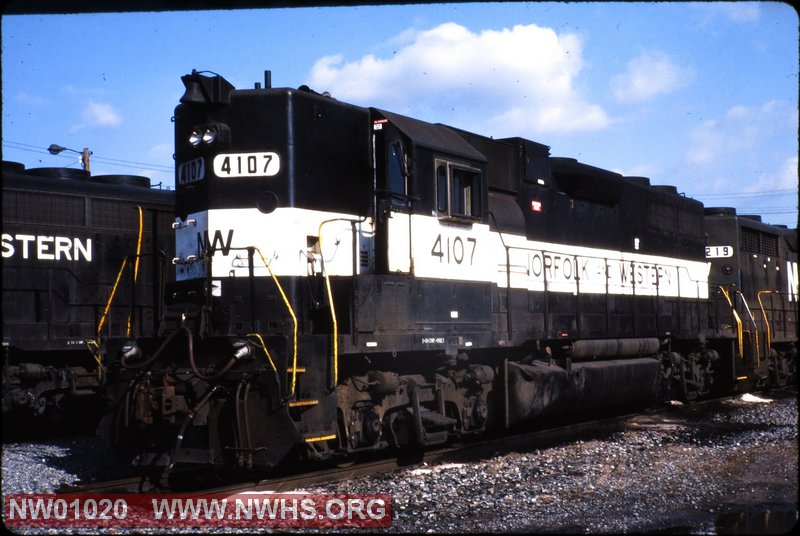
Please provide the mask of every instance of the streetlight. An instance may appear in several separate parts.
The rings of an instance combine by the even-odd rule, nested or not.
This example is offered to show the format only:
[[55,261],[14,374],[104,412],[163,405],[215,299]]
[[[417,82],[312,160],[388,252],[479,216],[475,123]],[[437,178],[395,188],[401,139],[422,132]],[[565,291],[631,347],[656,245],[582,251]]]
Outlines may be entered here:
[[81,155],[80,161],[82,164],[84,170],[88,173],[90,173],[90,162],[89,157],[92,153],[88,148],[84,148],[82,152],[55,144],[51,144],[48,148],[48,152],[53,155],[57,155],[64,151],[68,151],[76,153]]

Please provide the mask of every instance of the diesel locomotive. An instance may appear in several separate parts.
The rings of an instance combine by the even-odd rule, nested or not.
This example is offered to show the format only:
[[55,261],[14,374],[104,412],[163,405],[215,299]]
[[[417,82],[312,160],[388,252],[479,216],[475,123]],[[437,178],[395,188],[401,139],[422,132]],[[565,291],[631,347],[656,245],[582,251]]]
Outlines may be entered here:
[[568,158],[554,158],[546,145],[518,137],[496,139],[378,109],[351,105],[307,88],[272,88],[269,79],[241,91],[217,74],[193,72],[181,77],[186,91],[175,110],[176,192],[174,282],[167,286],[158,337],[132,337],[107,355],[109,411],[100,428],[137,465],[162,468],[165,476],[183,466],[267,471],[288,458],[331,459],[384,449],[415,449],[564,416],[643,406],[671,398],[688,399],[792,381],[797,344],[797,233],[727,211],[706,213],[703,205],[668,186],[651,186],[648,178],[623,176]]
[[5,430],[13,432],[28,427],[40,428],[43,423],[31,421],[31,416],[46,416],[57,422],[73,409],[83,422],[90,420],[85,410],[94,409],[99,420],[101,399],[95,395],[104,378],[103,356],[108,338],[153,335],[160,319],[161,290],[167,273],[164,252],[173,251],[174,192],[150,188],[150,178],[127,175],[90,175],[87,171],[65,168],[27,168],[19,163],[3,162],[2,259],[3,352],[2,387]]

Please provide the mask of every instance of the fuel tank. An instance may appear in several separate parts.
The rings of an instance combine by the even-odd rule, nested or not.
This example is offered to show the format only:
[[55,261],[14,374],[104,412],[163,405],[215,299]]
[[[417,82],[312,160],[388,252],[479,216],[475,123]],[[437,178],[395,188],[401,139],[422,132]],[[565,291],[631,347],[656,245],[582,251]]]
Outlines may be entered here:
[[595,412],[623,407],[641,407],[652,403],[657,399],[661,382],[661,364],[656,358],[643,357],[628,359],[572,363],[569,369],[550,363],[536,361],[530,364],[508,363],[508,392],[509,425],[561,413]]

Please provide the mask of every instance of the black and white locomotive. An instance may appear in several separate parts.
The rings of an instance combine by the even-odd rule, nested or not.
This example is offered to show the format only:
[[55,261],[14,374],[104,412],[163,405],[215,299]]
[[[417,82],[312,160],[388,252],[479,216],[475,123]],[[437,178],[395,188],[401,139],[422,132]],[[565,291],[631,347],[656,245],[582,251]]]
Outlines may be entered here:
[[[194,72],[182,78],[186,91],[175,111],[176,201],[175,284],[168,285],[159,336],[131,338],[108,365],[110,410],[102,426],[105,434],[140,465],[173,468],[184,464],[265,470],[296,454],[320,460],[387,448],[410,449],[524,425],[538,419],[646,405],[661,400],[784,383],[792,378],[797,342],[797,231],[755,223],[753,219],[705,214],[703,204],[641,177],[626,177],[570,159],[550,157],[548,146],[521,138],[495,139],[377,109],[354,106],[308,89],[272,88],[269,79],[250,90],[237,90],[221,76]],[[740,237],[752,227],[775,248],[749,251]]]
[[150,188],[150,178],[128,175],[91,175],[88,171],[66,168],[26,168],[21,163],[3,162],[2,259],[3,345],[3,409],[7,431],[41,427],[45,423],[32,421],[30,416],[45,416],[59,421],[71,412],[77,421],[91,422],[87,409],[96,412],[94,424],[102,413],[101,400],[95,395],[103,380],[105,344],[109,338],[154,335],[160,316],[161,291],[166,273],[163,252],[173,250],[174,192]]

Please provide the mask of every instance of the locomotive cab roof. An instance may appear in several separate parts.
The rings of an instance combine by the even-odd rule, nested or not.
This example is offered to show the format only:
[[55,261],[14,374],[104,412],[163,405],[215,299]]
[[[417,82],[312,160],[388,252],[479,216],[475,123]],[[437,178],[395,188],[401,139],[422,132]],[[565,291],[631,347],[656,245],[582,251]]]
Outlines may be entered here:
[[373,108],[375,114],[389,120],[404,134],[409,138],[415,147],[421,147],[478,162],[487,162],[486,157],[456,133],[453,129],[441,124],[432,124],[384,110]]

